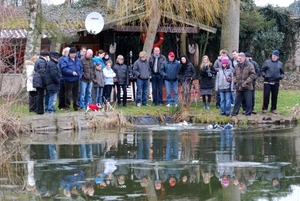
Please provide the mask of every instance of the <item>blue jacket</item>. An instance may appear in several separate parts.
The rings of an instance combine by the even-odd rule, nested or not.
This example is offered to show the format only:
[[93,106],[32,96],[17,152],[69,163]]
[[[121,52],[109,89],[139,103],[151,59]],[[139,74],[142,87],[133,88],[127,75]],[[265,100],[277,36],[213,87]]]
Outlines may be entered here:
[[[69,174],[63,177],[63,178],[60,185],[63,189],[65,189],[69,191],[75,187],[76,187],[77,190],[81,188],[84,180],[84,176],[83,171],[78,169],[77,171],[71,174]],[[76,177],[74,173],[77,173],[77,174]]]
[[[75,57],[74,62],[68,55],[67,57],[63,57],[60,64],[62,76],[65,81],[68,82],[75,82],[81,79],[83,71],[83,68],[80,60],[78,59],[80,58]],[[77,76],[74,76],[73,74],[74,70],[77,74]]]
[[105,67],[105,63],[103,59],[99,57],[94,56],[93,59],[95,67],[97,63],[100,62],[101,62],[101,68],[104,69]]
[[159,72],[165,80],[170,81],[174,81],[178,80],[178,76],[179,67],[180,63],[179,62],[175,60],[172,62],[168,61],[170,60],[165,60],[162,64],[162,65]]

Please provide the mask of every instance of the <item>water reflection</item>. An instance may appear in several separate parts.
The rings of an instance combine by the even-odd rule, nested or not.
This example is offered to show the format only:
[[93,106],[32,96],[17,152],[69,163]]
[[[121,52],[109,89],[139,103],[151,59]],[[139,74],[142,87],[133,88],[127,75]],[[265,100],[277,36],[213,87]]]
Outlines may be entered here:
[[270,131],[261,129],[243,129],[210,131],[181,129],[156,130],[145,128],[131,128],[120,132],[103,131],[99,134],[92,133],[68,134],[65,139],[58,135],[39,137],[23,141],[29,145],[29,150],[23,149],[29,156],[27,166],[26,189],[31,200],[37,200],[41,198],[54,198],[58,200],[64,200],[70,198],[77,200],[170,200],[174,199],[197,200],[213,199],[218,200],[268,200],[272,198],[287,200],[293,200],[293,189],[299,189],[300,183],[298,163],[299,159],[297,149],[299,141],[297,134],[298,128],[275,130]]

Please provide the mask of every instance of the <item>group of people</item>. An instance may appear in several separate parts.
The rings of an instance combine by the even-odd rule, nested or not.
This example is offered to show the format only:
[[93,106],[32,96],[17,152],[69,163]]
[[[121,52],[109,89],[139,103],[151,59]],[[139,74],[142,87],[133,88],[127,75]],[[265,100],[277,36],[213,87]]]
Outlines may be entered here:
[[[93,50],[82,47],[79,53],[74,47],[65,47],[60,58],[59,53],[42,50],[39,57],[35,55],[30,61],[26,61],[27,79],[27,89],[29,93],[29,111],[44,114],[45,110],[49,113],[54,113],[57,96],[59,92],[59,108],[69,111],[72,99],[74,111],[87,109],[87,104],[94,103],[100,106],[110,99],[113,87],[117,87],[117,105],[127,107],[127,87],[129,83],[130,73],[122,55],[117,56],[115,64],[109,59],[109,55],[102,50],[97,51],[93,58]],[[277,100],[280,80],[284,78],[283,64],[279,60],[279,50],[273,50],[271,59],[264,62],[262,68],[252,59],[250,53],[238,52],[234,50],[231,58],[226,50],[221,50],[219,56],[215,62],[211,63],[207,55],[203,56],[199,69],[199,81],[204,109],[209,109],[214,88],[217,92],[216,101],[216,107],[220,109],[220,115],[237,116],[241,107],[246,116],[258,113],[254,110],[256,81],[259,76],[264,77],[263,101],[262,112],[266,114],[269,104],[270,94],[272,94],[270,112],[277,114]],[[153,105],[164,105],[162,88],[164,82],[166,89],[166,107],[178,107],[178,87],[179,83],[182,91],[186,91],[189,100],[193,81],[197,79],[195,68],[185,54],[176,61],[174,52],[169,52],[167,58],[161,54],[159,47],[154,47],[153,52],[148,60],[146,51],[141,51],[138,58],[134,63],[132,73],[136,79],[136,107],[148,106],[147,101],[149,81],[151,77]],[[92,91],[94,87],[94,98],[92,98]]]
[[[79,52],[73,47],[67,47],[63,49],[61,58],[58,52],[50,52],[44,49],[40,52],[40,56],[35,55],[29,60],[25,62],[26,67],[27,81],[26,86],[29,93],[29,112],[35,112],[41,115],[46,112],[51,114],[55,112],[55,104],[59,93],[59,101],[58,108],[63,110],[70,111],[71,101],[73,101],[73,111],[86,110],[88,104],[94,103],[100,106],[110,99],[113,86],[116,85],[118,93],[117,94],[118,104],[121,105],[121,87],[123,91],[123,106],[126,106],[126,102],[127,86],[129,82],[129,69],[124,63],[124,56],[118,55],[117,60],[115,64],[109,59],[109,55],[102,50],[97,51],[93,58],[93,51],[83,46]],[[94,89],[94,100],[92,97],[92,89]]]

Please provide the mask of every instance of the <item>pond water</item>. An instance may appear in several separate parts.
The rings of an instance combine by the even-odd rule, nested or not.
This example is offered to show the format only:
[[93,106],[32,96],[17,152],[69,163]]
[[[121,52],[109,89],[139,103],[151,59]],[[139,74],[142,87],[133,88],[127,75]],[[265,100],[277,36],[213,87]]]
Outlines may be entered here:
[[[150,125],[116,130],[103,130],[91,133],[85,131],[35,134],[22,140],[23,146],[21,150],[23,159],[15,162],[13,168],[17,168],[18,176],[23,177],[27,183],[26,187],[22,184],[17,182],[12,185],[2,177],[1,194],[1,200],[40,200],[40,197],[51,197],[51,200],[66,200],[68,196],[76,200],[222,200],[234,201],[239,200],[283,200],[292,201],[300,200],[300,177],[299,173],[300,153],[300,146],[299,127],[277,127],[266,125],[259,127],[250,127],[227,129],[218,128],[214,129],[201,125],[167,125],[161,126]],[[12,190],[18,186],[21,190]],[[25,194],[26,198],[19,198]],[[27,168],[20,168],[21,165]]]

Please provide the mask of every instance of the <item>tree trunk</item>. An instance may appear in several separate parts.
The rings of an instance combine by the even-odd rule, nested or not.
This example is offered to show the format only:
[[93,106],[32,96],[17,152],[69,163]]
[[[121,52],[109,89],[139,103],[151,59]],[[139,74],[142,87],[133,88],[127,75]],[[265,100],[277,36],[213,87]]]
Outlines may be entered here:
[[57,36],[57,39],[55,49],[56,52],[60,52],[61,46],[63,42],[62,39],[63,41],[63,37],[66,21],[66,16],[69,3],[69,0],[65,0],[63,7],[63,8],[59,21],[59,32]]
[[147,52],[148,58],[150,57],[153,48],[153,44],[155,40],[156,32],[157,34],[157,29],[160,23],[161,15],[161,11],[159,8],[159,0],[149,0],[150,10],[150,21],[148,26],[146,38],[143,48],[143,50]]
[[180,55],[177,56],[180,58],[180,56],[184,54],[185,55],[187,55],[187,50],[186,52],[187,43],[186,45],[187,41],[187,35],[186,33],[182,33],[180,37]]
[[24,61],[28,60],[34,55],[39,53],[40,52],[41,42],[41,32],[42,34],[41,27],[42,15],[41,0],[32,0],[28,2],[28,9],[30,14],[29,19],[29,26],[28,30],[27,35],[26,47],[24,55]]
[[229,52],[232,52],[232,50],[238,50],[239,46],[239,36],[240,16],[240,0],[225,0],[224,3],[224,7],[225,5],[227,9],[223,9],[226,11],[223,15],[222,22],[221,43],[220,47],[221,49],[225,49]]

